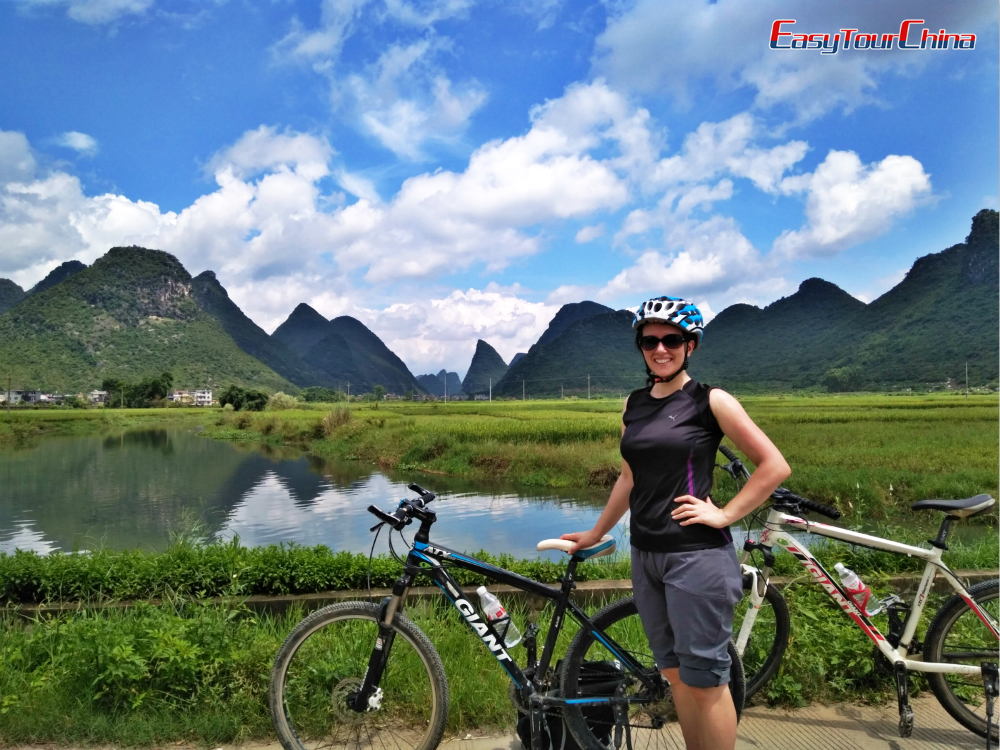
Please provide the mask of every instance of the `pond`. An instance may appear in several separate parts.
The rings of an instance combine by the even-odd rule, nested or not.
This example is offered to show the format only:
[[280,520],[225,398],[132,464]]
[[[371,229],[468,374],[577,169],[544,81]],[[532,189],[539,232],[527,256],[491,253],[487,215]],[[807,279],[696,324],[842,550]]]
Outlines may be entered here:
[[[324,462],[292,450],[229,443],[200,437],[194,429],[146,429],[109,435],[47,438],[31,448],[0,453],[0,551],[12,552],[15,548],[44,552],[102,547],[164,549],[174,534],[187,532],[195,525],[206,539],[228,539],[238,535],[243,544],[250,546],[287,542],[368,553],[374,537],[368,529],[378,521],[365,510],[371,504],[390,509],[403,496],[414,496],[405,486],[414,481],[440,495],[433,508],[440,518],[431,535],[438,542],[466,551],[508,552],[519,557],[536,557],[535,543],[541,539],[591,527],[607,499],[607,490],[532,491],[441,476],[386,474],[354,462]],[[383,531],[376,552],[388,551]]]
[[[536,541],[591,527],[606,503],[608,490],[535,490],[495,483],[415,473],[384,473],[359,463],[322,461],[295,450],[224,442],[198,436],[197,429],[170,428],[124,431],[109,435],[47,438],[30,448],[0,452],[0,553],[17,548],[45,553],[99,548],[160,550],[168,546],[173,535],[195,531],[205,539],[230,539],[237,535],[245,546],[293,543],[366,553],[372,548],[374,517],[366,511],[370,503],[389,509],[403,496],[412,496],[405,486],[414,481],[440,495],[433,507],[438,516],[431,539],[460,550],[537,557]],[[954,535],[967,538],[996,530],[959,524]],[[388,551],[384,531],[374,551]],[[738,544],[742,544],[743,530],[732,528]],[[822,541],[814,537],[806,543],[811,547]],[[549,552],[544,555],[555,559],[563,553]]]

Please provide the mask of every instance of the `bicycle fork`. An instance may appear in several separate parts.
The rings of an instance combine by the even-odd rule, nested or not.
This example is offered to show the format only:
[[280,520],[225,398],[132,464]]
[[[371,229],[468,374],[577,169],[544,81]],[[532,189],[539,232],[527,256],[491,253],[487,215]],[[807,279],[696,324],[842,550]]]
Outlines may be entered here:
[[361,686],[357,692],[348,695],[347,703],[351,710],[361,713],[380,709],[382,700],[382,690],[379,685],[387,663],[395,635],[392,625],[396,612],[400,611],[413,577],[405,576],[396,581],[392,596],[383,599],[378,614],[379,633],[373,647]]
[[994,703],[1000,691],[998,684],[1000,681],[1000,672],[996,663],[982,662],[981,666],[986,698],[987,733],[986,731],[987,742],[986,746],[987,750],[991,750],[992,744],[992,735],[994,708]]

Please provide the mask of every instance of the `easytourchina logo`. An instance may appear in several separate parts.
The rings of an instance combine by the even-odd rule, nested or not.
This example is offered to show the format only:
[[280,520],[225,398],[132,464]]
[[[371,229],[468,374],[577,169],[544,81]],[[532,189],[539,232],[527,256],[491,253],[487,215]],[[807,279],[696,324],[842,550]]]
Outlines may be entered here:
[[922,19],[903,20],[897,33],[864,33],[855,28],[843,28],[834,33],[799,33],[791,28],[797,21],[793,19],[778,19],[771,24],[770,49],[820,50],[820,54],[836,54],[840,50],[889,50],[895,47],[902,50],[971,50],[975,48],[976,34],[949,33],[944,28],[936,31],[922,27],[926,22]]

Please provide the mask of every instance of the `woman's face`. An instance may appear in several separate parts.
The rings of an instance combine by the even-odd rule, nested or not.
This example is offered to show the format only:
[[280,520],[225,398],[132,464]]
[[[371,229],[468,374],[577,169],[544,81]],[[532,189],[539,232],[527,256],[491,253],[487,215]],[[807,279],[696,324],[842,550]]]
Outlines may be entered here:
[[[684,347],[688,347],[689,356],[695,345],[695,341],[687,341],[684,345],[675,349],[667,349],[662,342],[658,344],[656,349],[652,352],[642,351],[643,355],[649,368],[654,375],[660,377],[668,377],[678,371],[684,361]],[[643,327],[641,332],[643,336],[653,336],[659,338],[672,334],[684,334],[683,330],[677,326],[663,323],[647,323]]]

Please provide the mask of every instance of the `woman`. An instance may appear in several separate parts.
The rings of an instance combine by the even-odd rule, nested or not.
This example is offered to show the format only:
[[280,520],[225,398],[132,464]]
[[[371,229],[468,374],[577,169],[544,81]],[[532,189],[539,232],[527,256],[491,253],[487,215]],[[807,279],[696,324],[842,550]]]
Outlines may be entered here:
[[[605,509],[592,530],[562,536],[577,543],[573,550],[595,544],[631,509],[632,579],[636,604],[657,665],[670,684],[685,743],[689,750],[717,750],[735,747],[736,713],[728,688],[730,661],[728,652],[734,609],[742,594],[742,576],[728,527],[761,505],[791,472],[779,451],[732,396],[722,390],[698,383],[687,375],[688,358],[702,342],[704,320],[696,306],[676,297],[659,297],[642,303],[635,318],[636,343],[646,361],[647,387],[630,394],[623,410],[622,469]],[[718,447],[724,435],[758,467],[748,482],[724,508],[717,507],[709,497]]]

